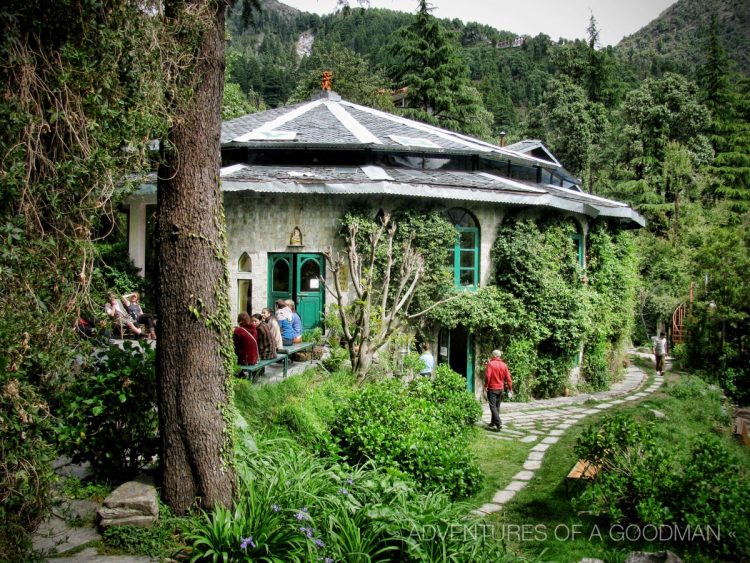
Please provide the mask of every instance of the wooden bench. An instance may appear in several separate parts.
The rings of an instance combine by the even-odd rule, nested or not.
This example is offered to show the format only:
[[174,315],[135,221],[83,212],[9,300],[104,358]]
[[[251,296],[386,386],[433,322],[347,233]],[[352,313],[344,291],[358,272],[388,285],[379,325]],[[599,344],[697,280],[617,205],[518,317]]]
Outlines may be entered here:
[[255,376],[251,375],[256,373],[268,366],[277,363],[282,362],[283,366],[283,377],[286,377],[288,366],[288,355],[282,354],[271,359],[259,360],[256,364],[250,365],[240,365],[238,375],[243,374],[248,378],[254,380]]
[[568,474],[566,478],[566,491],[568,491],[570,482],[582,479],[593,479],[599,471],[599,466],[581,458],[573,467]]

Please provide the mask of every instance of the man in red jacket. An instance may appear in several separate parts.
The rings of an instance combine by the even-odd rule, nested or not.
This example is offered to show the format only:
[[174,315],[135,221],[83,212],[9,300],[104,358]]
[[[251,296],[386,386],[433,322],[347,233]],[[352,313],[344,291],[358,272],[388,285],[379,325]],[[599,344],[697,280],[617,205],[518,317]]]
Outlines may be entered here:
[[256,328],[248,313],[243,312],[238,315],[238,327],[234,328],[233,339],[235,352],[237,356],[239,365],[255,365],[258,361],[259,355]]
[[508,366],[501,360],[502,354],[499,350],[493,350],[485,372],[485,377],[484,388],[487,395],[491,413],[491,421],[488,428],[497,432],[502,428],[502,424],[499,414],[499,410],[502,399],[502,395],[506,385],[509,393],[512,393],[512,381]]

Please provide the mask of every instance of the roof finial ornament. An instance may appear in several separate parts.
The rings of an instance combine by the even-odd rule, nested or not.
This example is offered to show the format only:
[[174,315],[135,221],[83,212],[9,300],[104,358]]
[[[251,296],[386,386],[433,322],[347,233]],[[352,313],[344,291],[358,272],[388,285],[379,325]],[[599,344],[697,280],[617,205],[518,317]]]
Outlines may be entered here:
[[333,73],[329,70],[325,70],[327,71],[323,71],[322,81],[321,86],[322,90],[330,92],[332,87],[332,79]]

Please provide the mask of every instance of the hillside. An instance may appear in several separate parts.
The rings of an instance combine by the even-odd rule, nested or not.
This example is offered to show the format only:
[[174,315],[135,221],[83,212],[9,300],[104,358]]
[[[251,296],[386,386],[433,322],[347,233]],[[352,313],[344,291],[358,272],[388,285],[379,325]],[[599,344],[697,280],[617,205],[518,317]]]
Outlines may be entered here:
[[730,59],[735,62],[739,71],[750,76],[750,0],[679,0],[654,20],[632,35],[624,38],[616,47],[616,52],[633,67],[639,69],[642,78],[649,75],[659,75],[667,71],[675,71],[691,75],[704,59],[705,42],[712,14],[717,14],[720,37]]

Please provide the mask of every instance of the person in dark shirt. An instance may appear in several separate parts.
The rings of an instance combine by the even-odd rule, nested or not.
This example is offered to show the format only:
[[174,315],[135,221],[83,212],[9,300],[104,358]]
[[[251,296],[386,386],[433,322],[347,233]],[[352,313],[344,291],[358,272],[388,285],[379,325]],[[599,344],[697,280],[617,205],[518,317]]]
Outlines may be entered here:
[[275,359],[277,355],[276,343],[270,326],[263,321],[261,314],[256,313],[252,317],[252,321],[256,329],[257,335],[257,340],[259,355],[260,359],[264,360],[271,359]]
[[238,317],[238,326],[234,329],[233,336],[234,347],[238,360],[239,365],[253,365],[257,363],[259,356],[257,338],[257,332],[249,314],[245,312],[241,312]]

